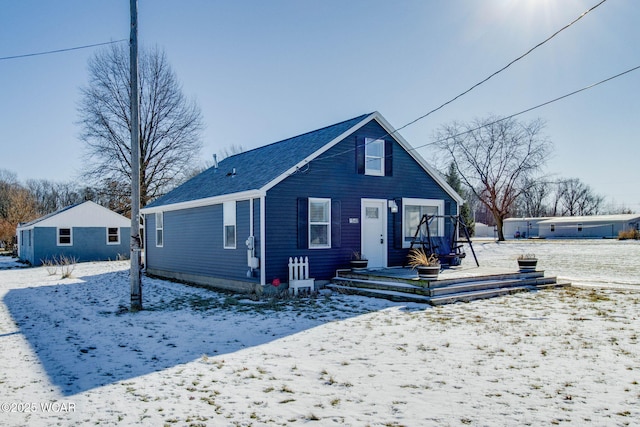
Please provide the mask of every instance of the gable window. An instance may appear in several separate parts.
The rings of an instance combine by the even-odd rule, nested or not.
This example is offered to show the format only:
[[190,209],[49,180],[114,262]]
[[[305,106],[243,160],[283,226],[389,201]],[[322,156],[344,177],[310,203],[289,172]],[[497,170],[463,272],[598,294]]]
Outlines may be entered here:
[[365,175],[384,176],[385,174],[385,141],[380,139],[365,138]]
[[308,231],[309,241],[309,248],[331,248],[331,199],[319,198],[309,198],[308,221],[309,227]]
[[110,245],[115,245],[120,243],[120,228],[118,227],[107,227],[107,244]]
[[58,228],[57,231],[57,242],[58,246],[71,246],[72,244],[72,229],[70,228]]
[[155,214],[155,218],[156,240],[156,246],[159,247],[163,247],[163,212],[156,212]]
[[223,205],[224,241],[224,249],[236,249],[236,201],[231,202],[224,202]]
[[[418,240],[426,240],[427,236],[444,236],[444,219],[442,216],[444,213],[444,200],[404,198],[402,203],[403,207],[403,247],[410,247],[419,225],[424,215],[427,215],[429,220],[427,224],[422,224],[417,237]],[[427,226],[428,224],[429,230],[427,234]]]

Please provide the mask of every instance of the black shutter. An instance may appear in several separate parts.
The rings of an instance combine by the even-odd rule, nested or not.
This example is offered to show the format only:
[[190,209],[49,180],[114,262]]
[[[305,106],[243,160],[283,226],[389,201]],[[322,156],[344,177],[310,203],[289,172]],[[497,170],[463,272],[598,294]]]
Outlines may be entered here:
[[356,148],[355,152],[356,154],[356,166],[358,174],[365,174],[365,139],[360,137],[355,137]]
[[308,249],[308,198],[297,198],[297,245],[298,249]]
[[384,167],[385,171],[385,176],[392,176],[392,172],[393,172],[392,168],[393,152],[393,141],[385,141],[384,151],[385,153],[385,163]]
[[341,200],[331,200],[331,248],[341,248]]

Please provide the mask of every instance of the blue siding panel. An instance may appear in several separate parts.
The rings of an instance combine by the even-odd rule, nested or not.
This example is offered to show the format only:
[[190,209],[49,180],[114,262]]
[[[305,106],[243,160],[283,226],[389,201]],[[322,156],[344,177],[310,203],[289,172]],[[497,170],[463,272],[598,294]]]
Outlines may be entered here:
[[248,267],[245,241],[249,235],[249,201],[239,201],[236,207],[236,249],[225,249],[223,238],[223,204],[195,208],[164,212],[164,230],[163,247],[155,247],[155,215],[147,215],[145,223],[147,240],[146,245],[146,260],[148,268],[174,272],[238,280],[248,280],[247,275]]
[[128,257],[130,252],[129,243],[130,227],[120,227],[120,243],[116,245],[107,245],[106,227],[72,227],[72,246],[57,246],[57,229],[53,227],[35,227],[31,230],[33,237],[33,246],[28,250],[29,256],[28,260],[33,265],[41,265],[43,260],[49,260],[58,259],[62,256],[75,258],[77,262],[116,260],[119,256]]

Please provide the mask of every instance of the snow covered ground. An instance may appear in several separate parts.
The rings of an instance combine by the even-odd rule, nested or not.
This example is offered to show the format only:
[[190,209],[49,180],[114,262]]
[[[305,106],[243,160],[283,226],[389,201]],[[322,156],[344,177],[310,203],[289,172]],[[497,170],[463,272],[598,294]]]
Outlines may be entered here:
[[[634,242],[598,241],[529,241],[504,243],[478,242],[473,245],[482,266],[514,270],[517,254],[532,251],[540,257],[539,268],[584,287],[559,289],[435,307],[336,294],[315,298],[254,302],[230,295],[144,277],[143,282],[144,312],[129,313],[128,262],[83,263],[76,266],[72,278],[62,279],[60,270],[51,276],[45,267],[17,269],[13,259],[0,256],[0,426],[119,425],[289,426],[310,424],[359,426],[635,425],[640,419],[640,355],[638,337],[640,326],[640,243]],[[470,254],[463,264],[474,264]]]

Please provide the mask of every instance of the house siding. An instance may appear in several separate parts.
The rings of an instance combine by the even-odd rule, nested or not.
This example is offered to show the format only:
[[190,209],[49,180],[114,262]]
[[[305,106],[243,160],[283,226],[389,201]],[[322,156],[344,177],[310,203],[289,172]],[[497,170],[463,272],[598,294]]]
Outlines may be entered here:
[[[69,246],[57,246],[57,227],[34,227],[31,231],[33,241],[31,246],[26,242],[21,242],[24,255],[23,258],[35,266],[40,265],[46,260],[58,259],[62,256],[72,258],[78,262],[116,260],[119,256],[128,257],[130,251],[128,241],[130,228],[120,227],[120,243],[116,245],[106,245],[107,236],[105,227],[72,227],[73,244]],[[29,230],[23,230],[24,235],[28,240]]]
[[20,230],[21,236],[19,252],[20,254],[20,258],[34,265],[33,235],[33,230]]
[[[236,249],[225,249],[223,239],[223,204],[218,204],[195,208],[164,212],[163,247],[156,247],[155,215],[146,215],[145,225],[147,270],[149,274],[189,281],[204,285],[208,285],[237,290],[244,290],[248,287],[236,282],[257,282],[256,271],[248,278],[247,250],[245,242],[250,232],[250,200],[243,200],[236,203]],[[254,223],[256,219],[256,207],[254,202]],[[215,282],[208,279],[214,277],[221,280]],[[255,237],[259,245],[259,235]],[[259,221],[259,206],[257,216]]]
[[[393,234],[399,232],[397,225],[401,218],[401,201],[403,197],[445,200],[445,215],[457,213],[457,204],[434,179],[430,177],[418,163],[375,121],[371,121],[353,134],[347,137],[308,165],[285,179],[267,192],[266,201],[266,278],[269,283],[273,278],[288,279],[287,263],[290,256],[308,256],[310,260],[310,276],[324,281],[333,277],[336,269],[348,267],[352,252],[361,250],[361,198],[395,200],[400,208],[398,214],[387,213],[387,242],[388,266],[403,265],[408,250],[396,246]],[[330,249],[305,249],[299,247],[297,232],[298,198],[327,198],[340,202],[340,242]],[[390,141],[392,162],[392,176],[369,176],[358,173],[358,155],[357,144],[363,142],[365,137],[380,138]],[[448,220],[445,228],[450,234],[452,227]],[[350,223],[349,218],[359,218],[358,223]]]

